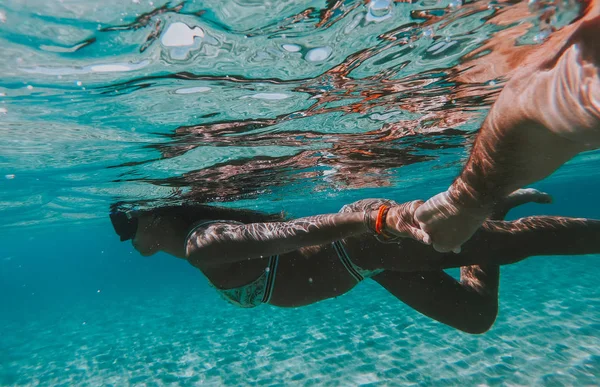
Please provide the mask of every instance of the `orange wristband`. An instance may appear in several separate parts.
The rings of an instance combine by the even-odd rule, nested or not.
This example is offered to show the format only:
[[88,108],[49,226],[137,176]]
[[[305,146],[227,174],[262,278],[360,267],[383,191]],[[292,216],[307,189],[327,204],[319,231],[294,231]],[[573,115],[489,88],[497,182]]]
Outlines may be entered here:
[[389,210],[389,207],[385,205],[381,205],[378,212],[375,225],[375,230],[377,234],[382,234],[385,223],[386,217]]

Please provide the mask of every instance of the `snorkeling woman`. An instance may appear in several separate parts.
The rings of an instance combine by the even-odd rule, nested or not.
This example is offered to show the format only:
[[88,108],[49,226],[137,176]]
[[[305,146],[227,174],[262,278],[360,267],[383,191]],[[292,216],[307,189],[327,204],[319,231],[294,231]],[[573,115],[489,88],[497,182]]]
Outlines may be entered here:
[[[465,245],[460,253],[439,253],[427,246],[428,239],[414,220],[414,213],[423,201],[398,204],[391,200],[367,199],[344,206],[339,213],[285,220],[282,215],[271,215],[252,211],[194,204],[187,204],[126,212],[113,209],[111,221],[122,242],[131,239],[134,247],[145,257],[161,251],[187,260],[207,277],[210,283],[226,300],[240,307],[253,307],[263,304],[285,307],[299,307],[344,294],[365,279],[372,278],[400,300],[420,312],[440,322],[469,333],[483,333],[491,327],[497,315],[498,301],[499,266],[514,263],[534,255],[566,255],[600,253],[600,220],[540,216],[524,218],[509,222],[501,221],[510,209],[528,202],[547,203],[551,200],[549,195],[532,189],[518,190],[496,206],[493,215]],[[459,282],[442,270],[461,266]]]

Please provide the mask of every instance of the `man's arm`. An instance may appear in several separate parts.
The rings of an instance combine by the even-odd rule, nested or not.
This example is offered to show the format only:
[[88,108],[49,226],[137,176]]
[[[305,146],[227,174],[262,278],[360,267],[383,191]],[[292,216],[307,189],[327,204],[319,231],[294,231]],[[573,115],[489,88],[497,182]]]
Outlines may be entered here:
[[[448,190],[431,198],[416,213],[416,218],[424,231],[430,234],[435,249],[444,252],[458,249],[475,231],[488,216],[495,203],[516,189],[544,178],[577,154],[600,145],[600,81],[598,71],[600,64],[600,16],[587,14],[573,29],[571,37],[559,47],[548,47],[557,53],[523,69],[506,85],[484,122],[465,168]],[[589,12],[599,12],[595,5]]]

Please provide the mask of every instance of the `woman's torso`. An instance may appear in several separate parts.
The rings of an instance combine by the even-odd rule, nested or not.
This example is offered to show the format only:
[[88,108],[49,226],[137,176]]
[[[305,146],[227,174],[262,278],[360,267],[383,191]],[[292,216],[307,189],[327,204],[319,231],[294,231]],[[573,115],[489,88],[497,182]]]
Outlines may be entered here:
[[[257,283],[261,284],[267,282],[266,275],[275,276],[273,283],[273,289],[269,300],[270,304],[283,307],[293,307],[305,305],[344,294],[355,286],[360,281],[348,271],[348,263],[344,264],[338,251],[330,244],[309,247],[281,255],[278,258],[277,270],[273,273],[268,273],[270,262],[270,257],[248,259],[241,262],[216,266],[197,266],[217,290],[226,290],[237,289]],[[382,270],[382,260],[378,254],[378,247],[382,247],[373,237],[365,236],[357,238],[350,238],[342,243],[352,264],[357,266],[372,274]],[[368,199],[343,208],[340,212],[357,211],[363,211],[366,207],[373,208],[381,204],[381,200]]]
[[[305,305],[344,294],[357,284],[356,280],[348,273],[331,245],[311,247],[285,254],[280,255],[276,272],[269,275],[275,275],[273,291],[269,303],[273,305],[284,307],[295,307]],[[269,257],[265,257],[236,263],[210,267],[198,267],[205,275],[213,286],[218,289],[237,289],[251,284],[264,275],[269,265]]]

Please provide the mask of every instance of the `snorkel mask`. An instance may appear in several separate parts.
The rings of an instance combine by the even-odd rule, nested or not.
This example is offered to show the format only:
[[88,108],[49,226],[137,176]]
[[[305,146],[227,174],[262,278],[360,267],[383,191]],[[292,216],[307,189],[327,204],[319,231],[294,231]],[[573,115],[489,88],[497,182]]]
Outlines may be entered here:
[[126,212],[120,211],[110,212],[110,217],[113,227],[115,231],[120,237],[120,241],[126,241],[134,238],[137,231],[138,223],[137,217],[134,217],[131,211]]

